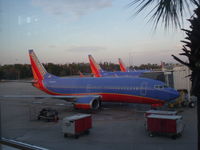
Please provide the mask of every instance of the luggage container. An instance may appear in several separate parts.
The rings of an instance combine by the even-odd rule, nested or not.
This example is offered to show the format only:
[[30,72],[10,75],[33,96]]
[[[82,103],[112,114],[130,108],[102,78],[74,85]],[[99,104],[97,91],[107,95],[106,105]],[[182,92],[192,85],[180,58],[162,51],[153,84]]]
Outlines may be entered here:
[[160,135],[166,135],[172,137],[174,139],[175,139],[179,136],[181,136],[184,128],[184,125],[182,120],[182,116],[174,115],[162,115],[150,114],[152,115],[148,115],[147,118],[146,128],[148,132],[149,136]]
[[177,111],[169,111],[155,110],[148,110],[150,111],[146,111],[144,115],[146,117],[149,115],[153,114],[162,115],[177,115]]
[[74,136],[76,138],[80,137],[78,136],[80,135],[86,133],[84,134],[89,134],[89,129],[92,128],[92,120],[91,115],[87,114],[76,114],[78,115],[69,116],[71,117],[66,117],[63,119],[62,126],[62,130],[64,134],[64,137],[70,136]]

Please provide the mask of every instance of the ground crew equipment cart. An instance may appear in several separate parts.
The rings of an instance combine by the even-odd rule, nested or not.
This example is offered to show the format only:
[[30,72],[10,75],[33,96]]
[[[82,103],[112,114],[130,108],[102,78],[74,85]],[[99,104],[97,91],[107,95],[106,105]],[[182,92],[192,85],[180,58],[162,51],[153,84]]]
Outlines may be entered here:
[[146,129],[149,135],[149,136],[153,137],[155,135],[166,135],[172,137],[174,139],[175,139],[179,136],[181,136],[184,128],[184,125],[182,120],[182,116],[176,115],[162,115],[150,114],[152,115],[148,115],[146,121]]
[[80,137],[79,136],[79,135],[84,134],[89,134],[89,129],[92,128],[92,119],[90,114],[76,114],[78,115],[69,116],[71,117],[66,117],[63,119],[62,126],[62,130],[64,134],[64,137],[72,136],[76,138]]

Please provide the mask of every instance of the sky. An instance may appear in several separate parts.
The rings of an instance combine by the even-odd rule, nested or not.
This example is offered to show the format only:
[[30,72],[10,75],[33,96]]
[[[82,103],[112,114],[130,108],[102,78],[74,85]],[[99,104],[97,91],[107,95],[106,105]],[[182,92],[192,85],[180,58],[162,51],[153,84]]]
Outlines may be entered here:
[[[127,6],[132,0],[0,0],[0,64],[29,63],[28,49],[33,49],[42,63],[47,63],[49,62],[62,64],[76,62],[88,62],[88,55],[91,54],[98,63],[103,62],[110,62],[117,63],[119,58],[121,58],[127,66],[132,65],[137,65],[149,63],[154,63],[158,64],[162,61],[169,63],[177,63],[171,56],[171,54],[179,55],[182,43],[180,41],[184,39],[185,35],[183,31],[173,29],[168,31],[159,26],[155,33],[153,30],[152,23],[147,23],[147,19],[145,19],[145,13],[133,18],[134,7],[128,8]],[[185,25],[187,29],[187,21]]]

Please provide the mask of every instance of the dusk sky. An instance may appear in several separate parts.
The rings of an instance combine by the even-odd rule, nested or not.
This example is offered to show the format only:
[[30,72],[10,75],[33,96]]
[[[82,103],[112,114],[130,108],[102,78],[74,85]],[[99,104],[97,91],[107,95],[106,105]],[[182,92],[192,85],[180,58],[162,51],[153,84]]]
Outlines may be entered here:
[[[171,54],[179,55],[182,43],[180,41],[184,39],[185,33],[179,30],[180,29],[165,31],[160,26],[155,33],[153,32],[152,23],[147,23],[147,19],[145,19],[145,14],[138,15],[136,18],[132,18],[134,7],[130,8],[125,7],[132,1],[130,0],[0,0],[0,34],[1,32],[0,41],[1,48],[0,49],[0,64],[29,63],[28,49],[34,49],[41,62],[45,63],[50,62],[57,63],[88,62],[88,54],[91,54],[95,58],[98,63],[106,61],[116,63],[118,58],[122,59],[126,65],[138,65],[148,63],[155,63],[160,64],[161,61],[168,62],[176,62],[171,56]],[[185,28],[187,28],[187,23],[185,23]]]

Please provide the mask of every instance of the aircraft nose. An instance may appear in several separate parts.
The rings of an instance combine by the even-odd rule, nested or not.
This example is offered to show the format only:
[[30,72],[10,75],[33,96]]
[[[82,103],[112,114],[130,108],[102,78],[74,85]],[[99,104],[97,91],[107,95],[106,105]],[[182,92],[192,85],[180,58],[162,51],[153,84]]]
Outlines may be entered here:
[[180,96],[179,92],[173,89],[170,94],[170,100],[173,100],[179,97]]

